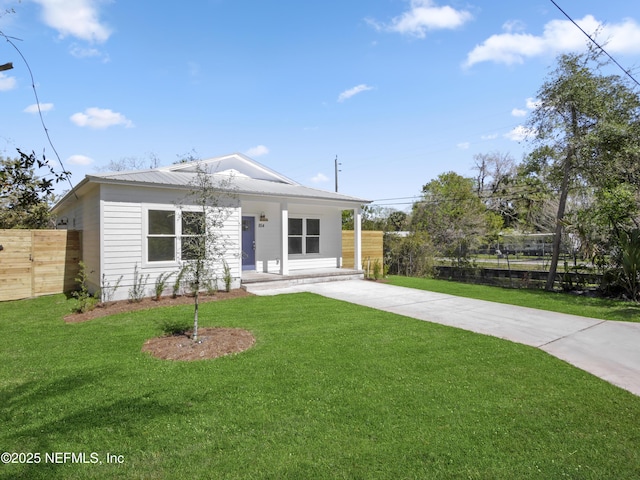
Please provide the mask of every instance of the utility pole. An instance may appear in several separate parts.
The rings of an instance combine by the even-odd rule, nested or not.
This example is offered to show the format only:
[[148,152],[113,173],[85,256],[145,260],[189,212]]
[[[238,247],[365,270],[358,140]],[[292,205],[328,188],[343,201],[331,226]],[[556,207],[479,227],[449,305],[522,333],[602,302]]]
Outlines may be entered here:
[[4,71],[9,70],[13,68],[13,64],[11,62],[1,65],[0,66],[0,71]]
[[342,164],[340,163],[338,163],[338,157],[336,154],[335,163],[335,191],[337,194],[338,190],[338,172],[342,171],[338,169],[338,166]]

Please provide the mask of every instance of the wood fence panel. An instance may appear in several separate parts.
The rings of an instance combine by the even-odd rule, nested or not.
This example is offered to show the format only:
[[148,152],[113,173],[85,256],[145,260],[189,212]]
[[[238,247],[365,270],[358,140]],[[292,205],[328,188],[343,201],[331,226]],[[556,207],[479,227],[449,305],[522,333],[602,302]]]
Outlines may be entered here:
[[[362,251],[362,259],[365,263],[369,258],[372,267],[377,258],[382,266],[384,257],[383,250],[383,232],[379,231],[362,231],[362,237],[361,241]],[[342,231],[342,268],[356,268],[361,269],[363,266],[354,267],[354,231]]]
[[47,295],[69,291],[74,289],[76,285],[75,279],[79,270],[79,263],[81,259],[80,232],[74,231],[57,230],[55,231],[33,231],[32,239],[33,271],[33,296]]
[[31,234],[30,230],[0,230],[0,244],[3,248],[0,251],[0,301],[30,297],[32,290]]
[[81,254],[80,231],[54,230],[0,230],[0,244],[2,248],[0,252],[0,301],[12,300],[36,296],[60,293],[72,290],[75,286],[75,278],[78,273]]

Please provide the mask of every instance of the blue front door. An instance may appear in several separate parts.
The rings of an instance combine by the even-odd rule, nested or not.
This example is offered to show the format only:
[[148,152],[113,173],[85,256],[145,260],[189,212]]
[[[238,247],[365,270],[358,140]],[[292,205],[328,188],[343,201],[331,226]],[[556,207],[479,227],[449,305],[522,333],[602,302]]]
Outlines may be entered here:
[[255,217],[242,216],[242,270],[255,270]]

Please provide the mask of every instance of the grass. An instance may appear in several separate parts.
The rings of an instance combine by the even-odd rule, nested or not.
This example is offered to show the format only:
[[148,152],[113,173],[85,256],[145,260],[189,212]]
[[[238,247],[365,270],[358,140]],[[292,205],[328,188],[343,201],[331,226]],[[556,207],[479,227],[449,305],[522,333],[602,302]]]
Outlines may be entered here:
[[629,301],[573,295],[569,294],[549,292],[538,289],[514,289],[435,279],[394,276],[389,276],[389,283],[394,285],[483,300],[582,316],[607,320],[640,322],[640,304]]
[[[192,314],[189,306],[164,308],[105,317],[80,324],[65,324],[61,317],[70,310],[70,303],[63,295],[0,304],[0,451],[41,453],[42,463],[0,465],[1,479],[87,479],[120,478],[171,479],[213,478],[228,479],[367,479],[636,478],[640,468],[640,398],[573,367],[534,348],[332,300],[308,293],[273,297],[253,297],[205,304],[200,307],[200,325],[250,328],[258,340],[255,347],[239,355],[190,363],[157,360],[139,351],[144,341],[160,332],[159,322]],[[44,463],[46,452],[85,452],[87,460],[94,451],[102,464]],[[123,464],[106,463],[107,453],[123,456]]]

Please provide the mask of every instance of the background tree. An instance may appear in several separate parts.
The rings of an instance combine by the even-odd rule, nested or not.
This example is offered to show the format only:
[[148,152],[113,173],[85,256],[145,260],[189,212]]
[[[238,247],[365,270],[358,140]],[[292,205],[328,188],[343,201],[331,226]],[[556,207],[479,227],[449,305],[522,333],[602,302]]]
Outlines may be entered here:
[[158,157],[155,153],[149,153],[146,158],[129,156],[131,157],[124,157],[118,160],[112,160],[105,166],[99,169],[102,171],[121,171],[134,170],[151,169],[156,168],[160,165],[160,161]]
[[389,272],[393,274],[423,277],[433,277],[435,273],[435,260],[437,253],[428,233],[424,231],[416,231],[404,236],[397,235],[392,233],[384,236],[385,263],[389,268]]
[[469,249],[477,245],[484,236],[498,232],[502,224],[500,217],[488,210],[478,195],[473,179],[464,177],[454,172],[448,172],[440,175],[434,180],[423,186],[423,200],[414,204],[411,221],[411,227],[413,231],[424,231],[428,233],[432,242],[441,255],[451,258],[457,258],[458,262],[468,259]]
[[[42,160],[38,159],[34,153],[28,154],[18,150],[19,156],[13,159],[0,157],[0,228],[6,229],[17,228],[38,229],[51,227],[50,205],[54,197],[54,185],[68,177],[69,172],[56,173],[43,156]],[[45,172],[43,177],[38,177],[37,172]]]
[[[402,230],[406,227],[407,219],[407,213],[393,209],[375,205],[365,205],[362,209],[362,230],[375,231],[398,231]],[[344,210],[342,213],[342,230],[354,230],[353,217],[353,210]]]
[[514,204],[516,165],[514,158],[508,153],[495,152],[473,155],[474,164],[473,169],[478,172],[474,182],[477,194],[483,201],[488,209],[502,218],[504,227],[513,227],[517,221],[517,213]]
[[529,163],[539,171],[547,170],[558,196],[558,207],[555,218],[553,252],[546,287],[547,291],[553,289],[562,238],[565,228],[565,213],[570,190],[590,186],[598,188],[612,181],[614,172],[630,161],[629,152],[636,152],[637,139],[632,134],[637,133],[638,97],[619,76],[598,74],[590,66],[595,60],[592,53],[579,55],[573,54],[563,55],[558,58],[556,68],[538,92],[539,104],[530,117],[529,128],[536,133],[533,140],[535,147],[529,157]]

